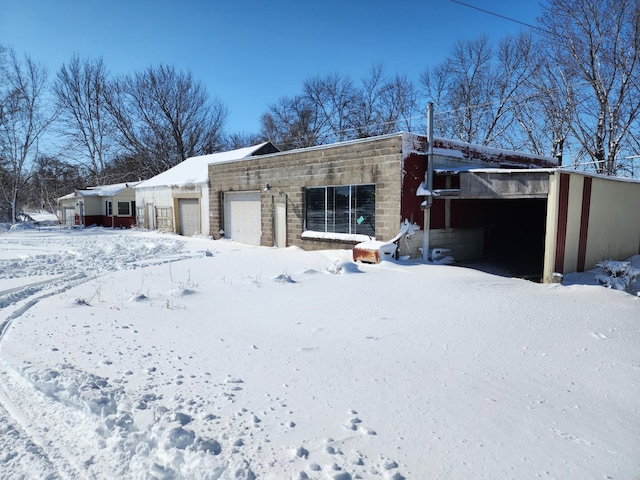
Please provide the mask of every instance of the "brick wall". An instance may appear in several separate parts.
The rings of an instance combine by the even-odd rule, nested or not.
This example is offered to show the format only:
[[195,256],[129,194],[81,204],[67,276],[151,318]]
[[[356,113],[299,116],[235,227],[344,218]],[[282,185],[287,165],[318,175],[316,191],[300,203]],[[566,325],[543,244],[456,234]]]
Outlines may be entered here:
[[[210,235],[214,238],[219,238],[219,230],[224,229],[224,192],[235,191],[261,191],[261,245],[273,246],[273,234],[272,203],[286,204],[287,230],[287,246],[295,245],[305,249],[349,248],[353,246],[353,242],[302,239],[304,219],[304,187],[376,184],[376,239],[388,240],[397,234],[401,221],[402,135],[395,135],[274,154],[236,162],[209,165]],[[265,183],[270,183],[271,190],[264,192]]]

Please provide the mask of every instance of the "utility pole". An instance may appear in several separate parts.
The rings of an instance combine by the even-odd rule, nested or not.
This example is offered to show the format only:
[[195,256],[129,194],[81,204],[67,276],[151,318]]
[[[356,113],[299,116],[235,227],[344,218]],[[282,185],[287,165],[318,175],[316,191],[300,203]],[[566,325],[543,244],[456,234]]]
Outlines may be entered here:
[[423,252],[422,259],[426,261],[429,260],[429,250],[430,246],[429,242],[430,226],[431,208],[433,200],[433,121],[433,102],[429,102],[427,116],[427,159],[428,163],[424,182],[427,190],[424,219]]

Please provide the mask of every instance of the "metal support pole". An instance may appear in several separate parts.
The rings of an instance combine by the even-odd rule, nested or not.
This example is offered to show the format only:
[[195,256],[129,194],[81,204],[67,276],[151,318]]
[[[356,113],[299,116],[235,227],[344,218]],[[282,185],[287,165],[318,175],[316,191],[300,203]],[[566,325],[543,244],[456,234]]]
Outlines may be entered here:
[[424,211],[423,254],[422,259],[426,261],[429,260],[429,250],[430,246],[429,241],[430,227],[431,207],[433,200],[433,137],[433,102],[429,102],[427,116],[427,160],[428,162],[425,174],[425,182],[428,193],[426,197],[426,207]]

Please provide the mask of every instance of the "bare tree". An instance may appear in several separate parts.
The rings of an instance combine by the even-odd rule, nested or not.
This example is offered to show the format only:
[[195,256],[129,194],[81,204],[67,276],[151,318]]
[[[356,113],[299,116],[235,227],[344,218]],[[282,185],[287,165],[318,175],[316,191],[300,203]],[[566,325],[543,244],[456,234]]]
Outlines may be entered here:
[[82,173],[80,166],[51,156],[41,155],[35,161],[33,167],[33,174],[29,183],[27,203],[37,209],[43,209],[51,212],[55,212],[57,207],[57,199],[86,184],[87,179]]
[[227,135],[225,142],[225,150],[233,150],[251,146],[259,144],[267,141],[265,137],[261,134],[250,133],[242,132],[238,132]]
[[412,81],[408,79],[406,75],[396,75],[386,82],[382,94],[382,113],[381,117],[384,128],[384,133],[390,133],[401,130],[410,132],[414,130],[414,121],[419,114],[418,97],[419,95],[416,87]]
[[2,110],[0,117],[0,166],[3,178],[0,186],[4,199],[11,209],[11,221],[15,223],[19,207],[19,194],[30,178],[31,164],[38,155],[38,142],[54,118],[52,113],[45,110],[44,99],[47,77],[45,68],[37,64],[27,55],[22,62],[13,49],[9,49],[8,60],[0,65],[0,85],[4,86],[0,94],[0,103]]
[[435,103],[441,115],[446,112],[449,118],[445,123],[446,135],[471,143],[482,143],[481,140],[486,138],[486,134],[482,129],[482,124],[484,113],[491,104],[492,99],[490,93],[493,83],[491,67],[491,62],[493,53],[487,36],[471,41],[458,41],[455,45],[451,55],[440,65],[431,71],[426,71],[421,77],[430,97],[434,99],[439,98],[442,103]]
[[424,96],[434,103],[434,114],[435,118],[434,125],[434,134],[439,137],[448,138],[453,138],[456,128],[455,119],[450,109],[449,100],[449,62],[445,61],[431,68],[427,67],[421,75],[420,80],[425,90]]
[[570,135],[575,107],[575,97],[572,83],[564,74],[561,66],[549,59],[545,51],[539,51],[535,63],[538,67],[531,71],[531,75],[521,88],[519,96],[521,100],[516,106],[515,114],[523,139],[523,149],[539,155],[548,155],[558,158],[561,165],[563,156]]
[[372,136],[392,133],[399,130],[412,131],[412,123],[419,114],[419,108],[417,103],[418,93],[413,83],[404,75],[396,75],[389,80],[385,77],[382,65],[378,64],[371,68],[368,75],[362,79],[360,87],[354,87],[353,104],[350,108],[348,121],[350,126],[346,133],[348,138],[364,138]]
[[228,113],[227,108],[218,99],[210,99],[204,87],[192,78],[191,73],[183,73],[170,66],[162,65],[158,67],[149,67],[143,72],[122,77],[113,82],[108,96],[109,102],[108,106],[119,131],[121,144],[126,150],[128,156],[134,157],[145,166],[148,176],[160,173],[192,156],[216,152],[222,147],[224,139],[223,129]]
[[524,127],[525,131],[529,129],[530,125],[518,123],[516,114],[519,104],[527,100],[526,93],[524,89],[538,68],[538,59],[533,36],[526,33],[521,33],[516,36],[507,36],[500,40],[495,55],[494,67],[490,76],[491,86],[488,93],[490,105],[487,109],[485,132],[482,144],[507,147],[518,150],[523,149],[526,143],[523,139],[522,130],[518,127]]
[[521,102],[526,101],[524,87],[537,67],[533,38],[525,33],[514,37],[504,37],[494,50],[486,36],[470,41],[459,41],[448,58],[442,63],[422,74],[421,81],[437,109],[437,126],[439,135],[455,138],[471,143],[501,147],[521,148],[526,142],[527,135],[522,134],[521,128],[532,129],[523,111],[518,125],[517,111]]
[[333,74],[325,77],[315,77],[304,82],[303,93],[308,100],[318,113],[319,125],[323,127],[321,138],[322,143],[327,143],[346,140],[354,136],[348,130],[353,107],[356,103],[357,94],[352,79],[337,74]]
[[548,34],[541,38],[554,62],[562,68],[563,76],[570,79],[574,88],[575,100],[572,127],[572,132],[597,173],[616,175],[619,169],[619,157],[625,146],[631,129],[637,122],[640,111],[640,90],[637,79],[640,73],[640,5],[637,0],[551,0],[543,6],[543,13],[539,21]]
[[306,97],[300,95],[292,98],[286,97],[280,98],[278,102],[269,106],[268,111],[261,116],[261,135],[283,150],[309,147],[322,143],[323,122],[319,118],[319,113],[315,104],[311,103]]
[[63,65],[58,72],[53,88],[60,111],[60,119],[62,126],[62,134],[68,138],[70,150],[84,157],[89,161],[84,162],[96,185],[104,184],[103,173],[113,146],[114,132],[113,124],[106,108],[107,104],[105,96],[108,90],[108,76],[102,59],[81,61],[77,55],[72,57],[68,65]]
[[358,138],[364,138],[389,133],[395,128],[395,120],[394,118],[389,126],[389,118],[385,117],[384,100],[386,85],[383,67],[380,63],[372,66],[367,77],[362,79],[362,85],[355,94],[350,121],[350,129],[354,132],[354,136]]

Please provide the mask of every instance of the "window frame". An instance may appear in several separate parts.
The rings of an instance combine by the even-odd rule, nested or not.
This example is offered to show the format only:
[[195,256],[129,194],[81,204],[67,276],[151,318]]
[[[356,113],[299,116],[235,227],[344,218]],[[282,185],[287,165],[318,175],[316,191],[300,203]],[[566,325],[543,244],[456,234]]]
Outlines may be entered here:
[[[131,202],[127,201],[118,201],[117,203],[117,207],[118,217],[128,217],[132,216],[131,213]],[[126,206],[126,213],[122,213],[124,212],[120,210],[125,204]]]
[[[364,183],[362,184],[333,185],[306,187],[304,194],[305,205],[304,218],[304,231],[315,232],[328,235],[365,235],[375,237],[375,193],[376,187],[375,183]],[[358,188],[364,188],[370,191],[364,195],[372,195],[372,201],[363,205],[358,205]],[[370,209],[368,215],[364,210]],[[363,220],[359,222],[361,215]]]

